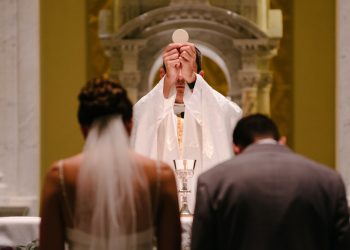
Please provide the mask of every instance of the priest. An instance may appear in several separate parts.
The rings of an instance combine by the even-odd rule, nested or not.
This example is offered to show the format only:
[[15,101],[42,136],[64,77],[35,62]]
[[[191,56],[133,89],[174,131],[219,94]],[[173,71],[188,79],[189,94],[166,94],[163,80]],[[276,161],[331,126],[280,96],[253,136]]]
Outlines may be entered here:
[[[236,123],[242,117],[242,112],[239,106],[216,91],[203,79],[204,72],[201,67],[201,53],[192,43],[187,42],[183,43],[171,43],[165,49],[162,56],[163,60],[163,66],[160,70],[161,80],[153,89],[136,103],[134,107],[134,125],[131,138],[131,143],[136,152],[165,162],[172,166],[175,159],[193,159],[197,161],[192,182],[192,193],[195,194],[196,181],[199,174],[215,165],[232,157],[232,150],[231,141],[233,129]],[[193,207],[194,200],[193,194],[190,199],[190,208]]]

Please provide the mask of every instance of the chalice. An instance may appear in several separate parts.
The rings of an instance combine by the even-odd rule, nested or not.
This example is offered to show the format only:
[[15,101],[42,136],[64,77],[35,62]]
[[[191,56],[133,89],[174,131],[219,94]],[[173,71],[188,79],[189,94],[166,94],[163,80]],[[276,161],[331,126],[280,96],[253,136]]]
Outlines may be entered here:
[[180,159],[176,160],[173,160],[175,169],[175,172],[177,176],[180,181],[180,189],[178,190],[180,198],[180,214],[183,215],[190,215],[192,214],[190,210],[189,211],[188,200],[188,194],[191,193],[191,189],[189,185],[188,186],[188,182],[193,176],[196,163],[196,160],[184,159]]

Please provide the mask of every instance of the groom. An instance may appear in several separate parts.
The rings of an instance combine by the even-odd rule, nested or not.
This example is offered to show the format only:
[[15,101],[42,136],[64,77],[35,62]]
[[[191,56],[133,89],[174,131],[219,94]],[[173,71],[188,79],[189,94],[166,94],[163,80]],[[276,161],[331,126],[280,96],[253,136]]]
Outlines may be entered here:
[[344,185],[339,174],[329,168],[295,153],[285,146],[279,143],[280,137],[277,127],[271,119],[263,115],[258,114],[245,117],[238,122],[233,134],[234,150],[238,156],[225,162],[203,174],[198,178],[197,197],[192,232],[192,250],[222,249],[267,250],[280,250],[284,249],[293,250],[317,250],[350,249],[350,233],[349,216]]

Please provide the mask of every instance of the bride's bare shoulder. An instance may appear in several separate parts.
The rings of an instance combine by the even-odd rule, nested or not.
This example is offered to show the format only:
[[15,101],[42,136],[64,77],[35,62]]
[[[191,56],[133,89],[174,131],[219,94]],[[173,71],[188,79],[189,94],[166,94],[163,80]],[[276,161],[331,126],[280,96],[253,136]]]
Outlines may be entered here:
[[[158,173],[156,173],[157,161],[154,160],[144,156],[137,154],[135,154],[135,157],[137,162],[144,167],[146,173],[154,176]],[[173,171],[169,165],[161,161],[159,161],[160,167],[161,172],[160,170],[161,179],[165,180],[168,178],[172,178],[174,175]]]
[[74,182],[80,165],[81,165],[82,155],[83,154],[79,154],[71,157],[59,160],[53,163],[48,170],[46,174],[46,179],[49,181],[53,182],[57,182],[59,178],[59,166],[62,165],[63,167],[63,172],[65,180],[65,182]]

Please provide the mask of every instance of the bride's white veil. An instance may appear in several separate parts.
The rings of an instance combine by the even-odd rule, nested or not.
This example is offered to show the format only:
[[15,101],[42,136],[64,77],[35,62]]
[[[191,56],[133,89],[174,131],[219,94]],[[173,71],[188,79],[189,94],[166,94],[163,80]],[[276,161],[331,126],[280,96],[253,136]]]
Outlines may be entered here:
[[[121,116],[105,116],[94,121],[90,129],[85,145],[83,155],[83,162],[79,172],[74,221],[74,226],[81,231],[91,235],[90,249],[136,249],[138,242],[137,232],[147,229],[152,228],[152,217],[149,188],[149,184],[143,169],[135,163],[131,154],[129,147],[129,139],[124,126]],[[152,238],[150,237],[149,241],[142,243],[152,245]]]

